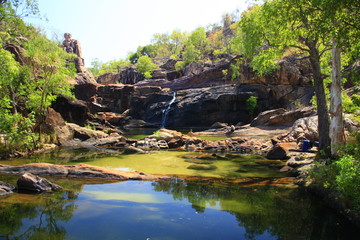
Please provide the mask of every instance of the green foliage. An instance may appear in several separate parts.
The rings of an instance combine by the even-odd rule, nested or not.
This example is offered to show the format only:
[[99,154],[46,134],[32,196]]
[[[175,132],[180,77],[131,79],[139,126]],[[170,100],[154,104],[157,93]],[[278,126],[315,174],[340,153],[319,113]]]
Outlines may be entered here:
[[253,96],[250,96],[246,101],[247,110],[250,116],[254,116],[253,115],[256,111],[258,106],[257,105],[257,97]]
[[341,156],[336,160],[329,160],[327,164],[320,166],[311,172],[311,177],[315,179],[316,183],[323,187],[327,188],[330,190],[339,192],[341,195],[341,201],[347,202],[348,207],[359,210],[360,208],[360,134],[355,132],[349,139],[345,146],[342,147],[340,151]]
[[357,114],[360,110],[360,95],[354,94],[353,96],[349,97],[345,92],[342,97],[344,112],[349,113]]
[[145,78],[150,78],[152,77],[151,74],[156,68],[157,67],[156,64],[153,63],[150,57],[146,56],[141,56],[138,61],[136,67],[137,71],[138,71],[143,74]]
[[35,123],[35,118],[33,114],[31,114],[26,117],[20,114],[21,113],[12,114],[8,111],[3,109],[0,112],[0,133],[3,134],[2,139],[0,142],[0,152],[10,152],[16,150],[21,151],[37,147],[37,138],[35,134],[32,129]]
[[91,63],[91,68],[88,69],[93,73],[93,75],[96,77],[106,73],[115,73],[119,72],[122,68],[129,66],[131,64],[129,61],[121,59],[117,60],[113,60],[105,63],[103,63],[98,59],[93,59],[93,61]]
[[346,199],[350,199],[352,202],[351,204],[355,206],[358,209],[360,209],[360,165],[359,158],[356,159],[354,156],[348,155],[344,155],[335,163],[339,170],[339,174],[336,177],[336,189],[342,193]]
[[29,61],[26,67],[28,78],[29,89],[31,89],[28,94],[27,107],[39,115],[44,115],[47,107],[56,99],[57,95],[61,94],[69,96],[72,96],[71,90],[71,86],[68,81],[68,77],[74,77],[75,73],[73,70],[66,67],[67,60],[68,61],[75,56],[68,54],[60,48],[53,42],[49,40],[43,35],[36,33],[34,37],[24,44],[25,50],[26,48],[25,56],[28,57]]
[[[38,15],[37,2],[32,0],[27,1],[15,0],[0,4],[0,25],[1,45],[5,46],[10,43],[23,48],[20,52],[21,56],[14,56],[9,52],[1,48],[0,49],[0,132],[1,136],[0,147],[2,151],[9,152],[16,150],[21,151],[37,147],[39,142],[39,137],[35,135],[34,131],[35,127],[41,132],[41,127],[47,108],[59,93],[60,94],[71,96],[71,87],[67,78],[75,76],[75,68],[72,61],[75,56],[68,54],[34,28],[27,26],[19,16]],[[15,60],[21,58],[21,64]],[[20,12],[17,8],[21,8],[24,12]]]

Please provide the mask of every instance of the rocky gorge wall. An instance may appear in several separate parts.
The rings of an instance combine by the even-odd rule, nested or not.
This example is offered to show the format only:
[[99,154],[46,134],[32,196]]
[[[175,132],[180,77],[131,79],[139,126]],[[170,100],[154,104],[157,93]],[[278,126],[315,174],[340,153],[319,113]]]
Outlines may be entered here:
[[[299,106],[308,106],[313,95],[313,88],[310,81],[311,73],[307,62],[290,58],[281,60],[279,70],[269,75],[259,78],[246,63],[241,65],[241,76],[233,81],[224,80],[224,70],[230,71],[231,61],[225,61],[209,66],[193,65],[183,73],[185,75],[175,79],[167,78],[167,73],[174,73],[174,63],[160,65],[167,67],[157,69],[157,79],[149,79],[137,81],[133,72],[124,79],[133,84],[112,84],[111,81],[104,84],[79,84],[75,86],[75,93],[77,98],[85,101],[93,114],[101,112],[112,112],[120,114],[126,112],[127,117],[143,120],[156,126],[161,125],[164,110],[168,107],[175,93],[175,100],[169,109],[166,126],[171,128],[194,127],[208,127],[217,122],[223,122],[231,124],[248,123],[258,113],[266,110],[278,108],[293,109]],[[252,96],[257,97],[257,106],[254,116],[250,116],[246,101]],[[99,78],[104,79],[104,75]]]

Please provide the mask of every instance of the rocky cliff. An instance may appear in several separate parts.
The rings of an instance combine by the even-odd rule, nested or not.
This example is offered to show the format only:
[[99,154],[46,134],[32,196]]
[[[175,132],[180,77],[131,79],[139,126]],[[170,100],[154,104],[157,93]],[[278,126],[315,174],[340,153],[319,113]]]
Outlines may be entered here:
[[[140,119],[160,127],[165,109],[169,108],[166,127],[176,128],[185,127],[208,127],[217,122],[223,122],[231,124],[248,123],[255,116],[251,115],[246,103],[247,99],[252,96],[257,97],[257,105],[254,114],[270,109],[278,108],[293,109],[300,105],[305,106],[309,105],[310,100],[313,95],[313,89],[310,81],[311,73],[307,60],[298,60],[294,58],[286,58],[281,61],[279,70],[269,75],[262,77],[257,76],[245,62],[241,66],[241,76],[233,81],[228,81],[224,75],[224,70],[231,71],[230,65],[236,60],[225,60],[215,65],[190,64],[185,71],[174,73],[175,60],[162,61],[160,66],[155,72],[153,79],[142,79],[131,67],[117,74],[109,74],[101,76],[97,79],[98,84],[90,83],[75,86],[75,91],[77,98],[85,101],[93,114],[101,112],[112,112],[120,114],[127,111],[126,118]],[[169,104],[175,93],[175,98],[171,106]],[[123,84],[111,84],[114,82],[123,82]],[[175,80],[168,76],[176,76]]]

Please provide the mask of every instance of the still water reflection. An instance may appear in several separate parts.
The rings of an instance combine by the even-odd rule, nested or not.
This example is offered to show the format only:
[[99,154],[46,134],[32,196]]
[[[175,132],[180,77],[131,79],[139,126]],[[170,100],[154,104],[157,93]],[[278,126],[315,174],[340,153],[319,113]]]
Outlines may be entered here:
[[352,239],[360,233],[337,216],[318,201],[300,190],[266,185],[259,185],[251,187],[244,187],[234,183],[224,183],[220,180],[188,180],[174,178],[165,180],[150,182],[134,181],[100,184],[88,184],[84,185],[66,180],[56,179],[59,184],[65,186],[67,190],[53,194],[30,195],[14,194],[0,199],[0,238],[5,239],[156,239],[162,240],[173,239],[277,239]]

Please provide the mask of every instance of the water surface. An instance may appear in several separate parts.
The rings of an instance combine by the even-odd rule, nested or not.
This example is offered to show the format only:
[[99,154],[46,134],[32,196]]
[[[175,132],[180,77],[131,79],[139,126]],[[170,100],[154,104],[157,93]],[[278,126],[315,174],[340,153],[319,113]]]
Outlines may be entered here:
[[298,189],[292,189],[270,186],[261,186],[246,188],[235,185],[224,185],[219,182],[210,184],[206,181],[189,181],[181,179],[169,179],[156,182],[129,181],[114,183],[75,185],[73,189],[56,193],[35,195],[15,194],[0,200],[0,237],[10,239],[142,239],[172,240],[177,239],[204,239],[209,240],[232,239],[349,239],[359,233],[343,220],[315,199]]

